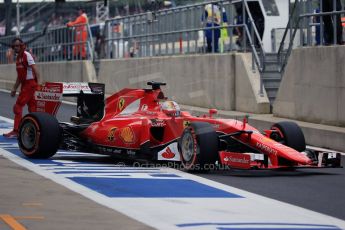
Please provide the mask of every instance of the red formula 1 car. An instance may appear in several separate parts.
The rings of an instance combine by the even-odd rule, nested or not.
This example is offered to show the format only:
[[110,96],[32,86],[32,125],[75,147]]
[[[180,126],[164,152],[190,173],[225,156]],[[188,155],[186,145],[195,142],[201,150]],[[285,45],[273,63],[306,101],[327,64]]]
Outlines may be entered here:
[[[215,109],[210,109],[208,114],[200,117],[192,116],[189,112],[181,111],[177,103],[166,98],[161,89],[165,83],[149,82],[150,89],[124,89],[104,100],[104,85],[92,83],[48,83],[36,92],[37,108],[37,112],[26,115],[21,122],[18,140],[21,151],[29,158],[48,158],[54,155],[58,149],[73,151],[87,152],[112,155],[120,158],[133,159],[145,159],[155,161],[174,161],[181,162],[186,169],[205,169],[211,165],[224,165],[232,168],[249,169],[270,169],[290,167],[340,167],[340,153],[313,151],[306,148],[304,136],[301,130],[295,123],[287,122],[281,122],[274,125],[268,130],[261,132],[248,124],[246,118],[242,121],[231,119],[214,118]],[[60,103],[62,96],[77,96],[77,116],[71,118],[71,123],[59,122],[54,116]]]

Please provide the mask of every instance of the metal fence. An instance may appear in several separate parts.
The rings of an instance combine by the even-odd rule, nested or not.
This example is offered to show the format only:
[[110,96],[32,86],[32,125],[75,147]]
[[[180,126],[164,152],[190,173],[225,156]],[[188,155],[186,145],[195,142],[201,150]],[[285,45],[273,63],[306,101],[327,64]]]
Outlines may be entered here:
[[[253,71],[259,70],[260,72],[264,70],[265,53],[262,41],[250,11],[246,0],[218,0],[196,4],[123,17],[106,20],[104,29],[106,58],[153,57],[151,56],[183,55],[209,53],[222,53],[235,51],[252,52],[252,67]],[[88,37],[87,41],[77,39],[78,26],[69,28],[65,27],[51,28],[46,31],[22,34],[21,38],[28,43],[28,47],[39,62],[44,62],[82,59],[81,55],[76,55],[75,49],[82,46],[86,48],[86,59],[93,60],[94,49],[92,36],[89,25],[87,25]],[[6,53],[12,40],[15,36],[0,38],[0,64],[7,63]],[[205,7],[211,5],[212,17],[205,17]],[[206,32],[212,35],[212,45],[207,46]],[[220,15],[219,20],[215,15],[217,8]],[[262,80],[260,94],[264,95]],[[216,42],[219,37],[219,49],[216,48]],[[243,20],[239,23],[238,15],[240,14]]]
[[[253,64],[255,63],[260,71],[264,68],[264,52],[261,39],[250,12],[246,1],[242,0],[222,0],[190,5],[163,10],[107,20],[105,27],[107,58],[149,57],[155,56],[178,55],[183,55],[203,53],[221,53],[235,51],[251,51],[253,54]],[[221,13],[220,22],[216,22],[213,16],[210,28],[210,20],[206,27],[205,6],[209,4],[216,4]],[[214,44],[211,50],[207,50],[207,44],[205,33],[207,30],[212,32],[212,42],[219,37],[219,48],[217,51]],[[248,19],[246,22],[238,23],[235,22],[236,10],[236,9],[241,8],[242,17]],[[243,31],[243,36],[239,37],[235,32],[239,30]],[[226,16],[227,22],[224,21],[223,12]]]
[[[27,49],[32,53],[35,58],[36,62],[47,62],[67,60],[80,60],[82,59],[93,60],[93,40],[89,25],[85,24],[86,25],[80,25],[69,27],[62,27],[50,28],[41,32],[35,32],[23,34],[20,36],[23,41],[27,43]],[[13,55],[7,56],[12,40],[17,36],[9,36],[0,38],[0,64],[5,64],[13,62]],[[86,39],[84,39],[82,33],[85,33]]]
[[[278,50],[278,58],[280,65],[280,71],[283,72],[293,48],[297,46],[328,45],[332,45],[341,44],[345,41],[343,36],[344,30],[341,26],[340,16],[345,13],[345,12],[342,8],[339,0],[328,0],[327,4],[333,8],[326,11],[328,12],[323,12],[325,2],[322,0],[295,0],[289,22],[287,28],[286,28]],[[324,36],[328,36],[327,40]]]

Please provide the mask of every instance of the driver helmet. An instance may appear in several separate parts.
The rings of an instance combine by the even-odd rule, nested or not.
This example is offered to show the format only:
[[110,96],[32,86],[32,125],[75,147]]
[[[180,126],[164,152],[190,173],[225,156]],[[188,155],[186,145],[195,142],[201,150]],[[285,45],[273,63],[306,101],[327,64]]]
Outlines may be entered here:
[[174,101],[163,101],[165,102],[161,103],[161,110],[168,115],[180,116],[181,110],[179,105]]

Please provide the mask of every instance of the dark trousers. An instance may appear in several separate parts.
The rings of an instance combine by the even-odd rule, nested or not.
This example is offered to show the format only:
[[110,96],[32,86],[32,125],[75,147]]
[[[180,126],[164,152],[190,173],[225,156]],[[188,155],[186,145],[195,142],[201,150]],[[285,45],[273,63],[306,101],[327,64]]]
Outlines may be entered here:
[[[324,16],[323,15],[324,31],[324,40],[326,44],[333,44],[334,36],[333,20],[335,17],[336,23],[336,40],[338,44],[342,44],[342,34],[341,15],[339,14],[335,16],[330,15]],[[325,12],[332,12],[333,10],[333,0],[322,0],[323,8],[322,6],[322,11]],[[341,11],[342,9],[341,3],[340,0],[336,0],[336,5],[335,7],[337,11]]]
[[[214,49],[214,52],[218,52],[219,48],[218,43],[219,43],[219,39],[221,35],[221,32],[219,28],[213,30],[214,32],[213,31],[212,33],[212,29],[209,29],[205,30],[205,33],[207,45],[207,50],[205,50],[209,53],[213,51],[211,50]],[[209,26],[207,23],[208,28],[209,27],[211,27],[212,25]],[[218,26],[220,25],[216,25],[214,26]],[[214,41],[213,39],[214,37]]]

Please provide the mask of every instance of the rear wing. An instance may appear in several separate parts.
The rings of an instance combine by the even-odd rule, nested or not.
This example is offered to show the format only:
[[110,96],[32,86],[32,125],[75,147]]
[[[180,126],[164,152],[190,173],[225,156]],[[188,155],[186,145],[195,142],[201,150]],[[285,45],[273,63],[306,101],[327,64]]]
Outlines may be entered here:
[[105,93],[105,85],[100,83],[94,83],[76,82],[72,82],[66,83],[68,82],[62,82],[63,90],[62,92],[63,96],[72,97],[77,97],[81,94],[88,95],[104,95]]
[[70,82],[72,83],[60,82],[47,82],[36,90],[35,94],[36,112],[45,112],[51,114],[55,116],[61,104],[63,97],[77,97],[77,116],[89,119],[93,119],[98,120],[103,116],[104,110],[105,85],[100,83]]

